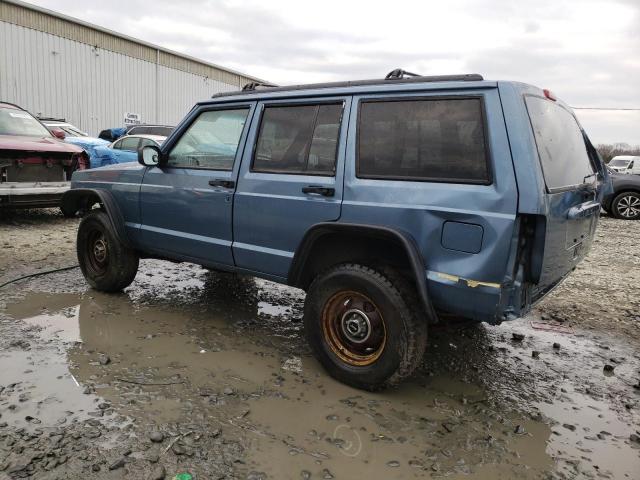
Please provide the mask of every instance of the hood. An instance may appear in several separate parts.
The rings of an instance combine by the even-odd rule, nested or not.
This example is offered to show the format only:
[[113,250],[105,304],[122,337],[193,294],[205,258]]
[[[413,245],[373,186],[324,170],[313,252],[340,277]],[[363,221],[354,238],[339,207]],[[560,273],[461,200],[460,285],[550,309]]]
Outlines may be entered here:
[[[108,165],[103,167],[81,170],[77,170],[73,173],[72,180],[72,188],[87,188],[82,185],[90,184],[94,182],[99,182],[102,184],[105,182],[122,183],[127,183],[136,185],[140,185],[146,168],[136,162],[130,162],[128,163]],[[104,185],[100,185],[103,189]]]
[[39,152],[74,153],[79,153],[83,151],[80,147],[66,143],[53,137],[13,136],[15,135],[0,135],[0,152],[4,150]]

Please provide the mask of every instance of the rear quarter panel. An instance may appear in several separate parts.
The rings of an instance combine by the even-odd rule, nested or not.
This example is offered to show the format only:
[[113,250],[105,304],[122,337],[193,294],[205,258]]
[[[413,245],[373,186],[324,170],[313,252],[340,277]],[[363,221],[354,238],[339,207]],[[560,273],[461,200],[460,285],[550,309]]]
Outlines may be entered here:
[[[492,87],[467,89],[436,91],[406,94],[401,97],[454,96],[480,96],[484,102],[488,148],[493,179],[491,185],[483,185],[371,179],[357,178],[355,161],[346,162],[343,209],[340,221],[355,223],[382,224],[410,234],[415,240],[425,261],[425,274],[428,280],[429,292],[436,307],[449,312],[480,320],[494,321],[501,295],[501,286],[507,274],[517,208],[517,188],[498,90]],[[450,221],[483,227],[482,237],[475,253],[462,252],[443,247],[443,226]],[[347,144],[347,158],[356,159],[358,114],[358,103],[364,99],[384,97],[381,95],[361,95],[355,97],[350,120],[350,133]],[[459,279],[468,279],[476,282],[464,282]]]

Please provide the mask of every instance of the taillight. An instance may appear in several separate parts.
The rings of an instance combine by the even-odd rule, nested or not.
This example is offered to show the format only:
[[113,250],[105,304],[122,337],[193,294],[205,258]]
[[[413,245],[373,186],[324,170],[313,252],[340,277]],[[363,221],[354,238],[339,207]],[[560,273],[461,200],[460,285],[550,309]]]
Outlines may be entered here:
[[89,157],[87,153],[83,151],[80,159],[78,169],[85,170],[83,169],[88,169],[90,166],[89,161]]
[[543,92],[546,98],[550,100],[555,101],[557,100],[556,96],[550,90],[546,89],[544,89]]
[[84,151],[80,153],[74,153],[71,158],[71,159],[63,161],[64,166],[70,166],[74,165],[76,170],[83,170],[88,168],[89,161],[88,160],[88,155]]

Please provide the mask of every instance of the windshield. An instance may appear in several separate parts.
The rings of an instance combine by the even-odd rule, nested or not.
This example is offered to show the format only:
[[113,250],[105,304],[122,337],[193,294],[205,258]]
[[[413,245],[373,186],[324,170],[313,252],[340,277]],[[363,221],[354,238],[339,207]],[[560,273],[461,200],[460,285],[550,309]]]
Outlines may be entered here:
[[630,160],[622,159],[612,159],[609,164],[610,166],[619,167],[625,167],[629,164]]
[[62,126],[64,127],[60,127],[67,135],[71,136],[80,137],[84,137],[88,136],[87,134],[76,129],[70,126]]
[[0,107],[0,135],[14,135],[27,136],[50,137],[52,136],[48,130],[26,111],[18,110],[11,108],[4,108]]

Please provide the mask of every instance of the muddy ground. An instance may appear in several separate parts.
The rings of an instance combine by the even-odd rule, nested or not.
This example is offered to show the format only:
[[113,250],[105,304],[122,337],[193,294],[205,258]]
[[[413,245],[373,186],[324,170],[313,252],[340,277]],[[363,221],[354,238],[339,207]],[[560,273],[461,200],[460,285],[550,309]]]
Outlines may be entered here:
[[[415,377],[398,388],[375,394],[351,389],[330,379],[311,356],[301,334],[303,292],[261,280],[211,272],[193,265],[144,260],[135,282],[120,295],[106,295],[88,289],[78,269],[20,281],[0,289],[0,478],[72,479],[171,478],[184,471],[199,479],[255,479],[522,478],[640,478],[640,247],[640,222],[625,222],[603,217],[592,252],[568,281],[539,305],[530,317],[501,326],[441,327],[431,329],[427,356]],[[26,274],[75,264],[75,232],[78,221],[64,219],[54,210],[31,210],[0,218],[0,283]],[[512,334],[524,334],[520,342]]]

